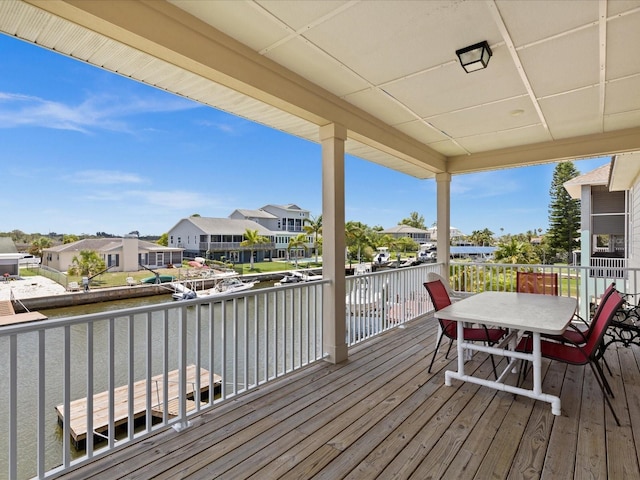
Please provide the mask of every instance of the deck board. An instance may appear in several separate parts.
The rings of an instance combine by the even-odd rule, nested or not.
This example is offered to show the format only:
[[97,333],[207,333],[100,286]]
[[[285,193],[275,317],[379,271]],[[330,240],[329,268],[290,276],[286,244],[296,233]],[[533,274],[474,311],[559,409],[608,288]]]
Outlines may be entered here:
[[[192,480],[209,479],[318,479],[451,478],[458,479],[513,478],[568,478],[579,477],[602,478],[638,478],[640,427],[640,347],[609,347],[606,357],[615,374],[610,379],[616,396],[614,404],[623,426],[618,428],[607,408],[590,369],[543,361],[543,388],[562,398],[562,416],[553,416],[547,403],[455,380],[450,388],[444,385],[444,370],[455,368],[455,350],[445,360],[446,344],[438,354],[432,373],[426,372],[434,349],[436,331],[434,318],[424,318],[352,348],[349,360],[338,366],[322,362],[232,399],[190,419],[193,426],[178,432],[167,429],[93,461],[59,478],[68,479],[95,477],[137,479],[183,478]],[[489,379],[493,374],[487,355],[476,354],[466,366]]]

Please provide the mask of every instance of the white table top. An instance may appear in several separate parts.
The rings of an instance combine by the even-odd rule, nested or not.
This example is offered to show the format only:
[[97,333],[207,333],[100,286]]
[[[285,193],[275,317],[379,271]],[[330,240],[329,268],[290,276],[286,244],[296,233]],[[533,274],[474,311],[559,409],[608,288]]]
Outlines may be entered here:
[[449,306],[434,313],[435,318],[459,321],[486,324],[498,327],[530,331],[555,335],[563,333],[570,322],[577,307],[577,302],[576,298],[537,294],[502,292],[483,292],[456,302]]

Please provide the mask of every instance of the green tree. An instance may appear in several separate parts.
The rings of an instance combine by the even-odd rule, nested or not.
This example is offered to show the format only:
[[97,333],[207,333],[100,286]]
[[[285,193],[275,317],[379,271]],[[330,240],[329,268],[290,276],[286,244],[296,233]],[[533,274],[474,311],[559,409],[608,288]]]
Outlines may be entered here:
[[92,276],[106,269],[105,263],[96,251],[90,250],[80,250],[79,255],[72,257],[72,265],[68,272],[72,275]]
[[399,222],[399,225],[407,225],[411,226],[415,228],[426,229],[424,216],[420,215],[419,213],[414,211],[415,212],[411,212],[409,217],[404,219]]
[[29,254],[42,258],[43,250],[52,246],[52,242],[50,238],[46,237],[40,237],[34,240],[28,250]]
[[318,264],[318,254],[319,246],[318,239],[322,232],[322,215],[320,215],[316,218],[312,217],[307,219],[305,219],[303,228],[305,232],[309,235],[313,235],[314,240],[313,242],[313,246],[315,254],[315,260]]
[[345,225],[345,233],[346,243],[350,257],[356,257],[360,263],[361,259],[361,254],[363,249],[368,246],[371,246],[371,241],[368,227],[363,223],[355,221],[348,221]]
[[487,228],[486,228],[482,230],[474,230],[469,237],[469,240],[475,244],[481,246],[485,245],[489,246],[494,243],[493,235],[495,234]]
[[[288,254],[291,259],[291,250],[296,249],[303,248],[305,251],[305,257],[306,255],[306,250],[307,234],[302,233],[294,237],[290,238],[289,243],[287,247]],[[298,265],[298,257],[297,254],[294,258],[296,268]]]
[[398,251],[402,251],[404,253],[408,252],[417,251],[419,246],[412,238],[404,236],[406,237],[397,238],[394,244]]
[[157,241],[156,243],[159,245],[166,246],[168,246],[168,233],[163,233]]
[[264,244],[269,242],[269,239],[266,237],[258,234],[258,230],[254,230],[246,229],[244,235],[244,240],[240,244],[241,246],[246,247],[250,247],[250,270],[254,270],[254,253],[258,245]]
[[548,245],[564,254],[567,260],[570,258],[571,252],[579,246],[580,210],[580,201],[571,198],[571,197],[564,187],[564,183],[580,174],[571,161],[567,161],[558,163],[554,171],[550,191],[549,220],[550,227],[548,231]]
[[496,261],[501,262],[505,262],[515,264],[523,264],[530,263],[533,257],[534,257],[531,245],[525,242],[519,241],[515,238],[511,238],[509,242],[499,244],[494,254]]
[[73,243],[79,240],[78,236],[73,234],[64,234],[63,237],[62,243],[65,244]]

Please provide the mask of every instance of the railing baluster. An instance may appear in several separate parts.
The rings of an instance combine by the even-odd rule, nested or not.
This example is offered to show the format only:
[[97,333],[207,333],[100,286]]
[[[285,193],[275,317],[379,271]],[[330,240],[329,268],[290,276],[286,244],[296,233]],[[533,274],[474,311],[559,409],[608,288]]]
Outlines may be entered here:
[[9,444],[9,452],[8,479],[15,480],[17,476],[18,455],[17,448],[17,426],[18,422],[17,403],[18,396],[17,381],[17,335],[11,335],[9,338]]
[[[70,326],[68,325],[63,328],[64,338],[63,343],[64,347],[63,356],[63,391],[64,389],[63,398],[64,421],[63,434],[63,464],[64,468],[68,468],[71,462],[70,449],[70,436],[71,432],[70,423],[71,382],[71,376],[70,372],[71,358],[70,331]],[[85,414],[89,415],[89,411]]]
[[152,354],[152,331],[153,333],[152,324],[152,316],[149,311],[146,315],[146,351],[145,372],[146,386],[145,384],[146,394],[146,404],[145,408],[146,412],[145,421],[147,431],[151,431],[153,423],[153,418],[151,413],[152,405],[152,384],[151,379],[153,375]]
[[94,429],[94,415],[89,412],[93,412],[94,382],[94,376],[93,372],[94,368],[94,323],[88,323],[86,336],[87,342],[87,352],[86,381],[87,403],[86,407],[87,415],[87,434],[85,442],[87,455],[90,459],[93,456],[94,440],[92,433]]
[[[39,478],[43,477],[46,469],[45,460],[45,435],[46,431],[45,422],[46,418],[45,411],[46,400],[45,377],[46,373],[45,366],[45,349],[46,345],[45,338],[45,331],[41,329],[38,332],[38,407],[37,418],[38,425],[37,458],[37,469]],[[90,456],[91,451],[87,451],[87,455]]]
[[109,448],[113,448],[115,443],[115,425],[114,416],[115,400],[114,396],[115,384],[115,318],[110,316],[108,324],[108,392],[108,409],[109,413],[108,418],[108,444]]
[[130,315],[127,322],[129,334],[128,343],[128,384],[128,421],[127,423],[128,439],[132,440],[134,436],[135,419],[134,408],[134,394],[135,372],[134,362],[135,356],[135,328],[133,320],[133,315]]

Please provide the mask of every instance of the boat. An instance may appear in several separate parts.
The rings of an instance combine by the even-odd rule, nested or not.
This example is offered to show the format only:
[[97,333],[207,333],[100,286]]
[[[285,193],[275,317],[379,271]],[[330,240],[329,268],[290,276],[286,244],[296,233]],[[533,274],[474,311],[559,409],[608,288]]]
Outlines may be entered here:
[[372,312],[378,309],[381,305],[382,295],[381,291],[375,291],[370,282],[371,278],[365,275],[371,272],[370,266],[363,264],[357,264],[354,270],[355,279],[352,284],[350,292],[346,296],[345,300],[347,311],[353,314],[360,315]]
[[222,278],[216,281],[213,287],[206,291],[202,292],[198,292],[197,297],[206,297],[215,296],[234,293],[251,289],[258,281],[244,281],[236,276],[234,277],[228,277]]
[[374,256],[373,259],[373,263],[379,265],[383,265],[389,263],[391,259],[391,257],[387,247],[379,247],[377,248],[377,252]]
[[175,300],[182,300],[193,299],[197,297],[197,292],[189,288],[182,283],[178,282],[174,282],[170,284],[174,288],[174,292],[171,297]]
[[162,275],[156,274],[155,276],[147,277],[141,280],[141,283],[146,284],[152,284],[169,283],[174,281],[175,279],[173,276],[169,275]]
[[322,275],[320,275],[298,271],[291,271],[285,273],[283,277],[277,284],[299,283],[308,282],[322,280]]

